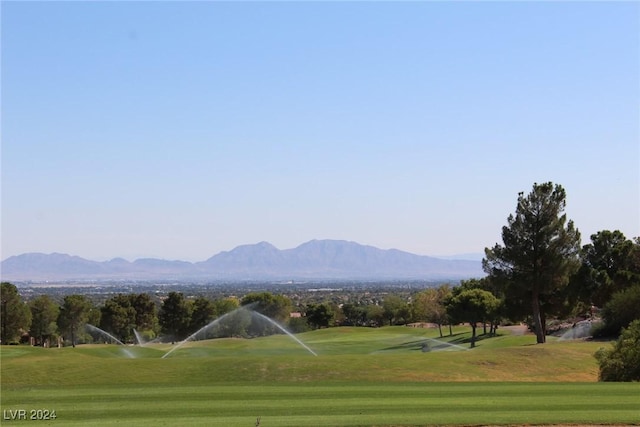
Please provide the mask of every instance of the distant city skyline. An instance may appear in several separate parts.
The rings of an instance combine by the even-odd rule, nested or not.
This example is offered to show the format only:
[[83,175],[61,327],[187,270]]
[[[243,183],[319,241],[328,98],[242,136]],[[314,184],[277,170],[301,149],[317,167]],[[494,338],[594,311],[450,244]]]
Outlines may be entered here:
[[241,245],[266,241],[283,250],[313,239],[334,239],[431,256],[477,253],[501,241],[501,230],[515,209],[518,192],[530,192],[535,181],[561,183],[567,193],[567,215],[581,232],[584,244],[595,231],[620,229],[629,239],[640,235],[640,4],[636,2],[426,2],[3,2],[1,7],[2,77],[2,177],[1,259],[28,252],[65,253],[93,260],[153,258],[199,261]]

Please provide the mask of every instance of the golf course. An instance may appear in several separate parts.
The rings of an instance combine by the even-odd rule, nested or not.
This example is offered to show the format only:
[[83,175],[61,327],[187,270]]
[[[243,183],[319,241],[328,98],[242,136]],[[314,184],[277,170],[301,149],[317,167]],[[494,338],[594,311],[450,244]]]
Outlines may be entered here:
[[543,425],[640,424],[640,383],[598,383],[598,367],[592,353],[609,343],[578,340],[554,340],[537,346],[530,335],[513,335],[505,329],[498,336],[479,340],[476,348],[468,351],[469,328],[454,328],[453,335],[439,338],[437,330],[397,326],[378,328],[330,328],[297,335],[295,340],[284,334],[252,339],[225,338],[181,343],[179,349],[169,343],[137,345],[96,344],[50,349],[25,346],[3,346],[0,353],[3,425],[24,425],[24,421],[37,420],[39,425],[96,426],[308,426]]

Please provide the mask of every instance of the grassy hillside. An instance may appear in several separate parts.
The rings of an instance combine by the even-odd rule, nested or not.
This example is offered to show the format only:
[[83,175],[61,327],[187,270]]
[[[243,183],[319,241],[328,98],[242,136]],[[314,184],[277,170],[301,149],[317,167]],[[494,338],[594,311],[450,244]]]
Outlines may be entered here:
[[[188,343],[164,358],[171,346],[166,344],[141,347],[106,345],[88,345],[75,348],[49,349],[26,347],[3,347],[0,351],[2,390],[0,401],[3,410],[55,409],[58,417],[50,425],[189,425],[252,426],[261,415],[261,426],[450,425],[587,423],[638,423],[637,397],[640,393],[640,384],[597,384],[597,367],[593,354],[603,343],[567,341],[535,346],[533,337],[507,335],[481,340],[476,349],[467,350],[468,331],[459,328],[451,337],[436,340],[436,331],[401,327],[377,328],[334,328],[297,335],[319,356],[314,355],[286,335],[279,335],[251,340],[223,339]],[[430,351],[423,352],[425,342]]]
[[[504,335],[479,341],[477,348],[468,351],[468,331],[459,328],[451,337],[437,338],[435,331],[402,327],[380,328],[331,328],[296,336],[317,353],[317,358],[285,334],[255,339],[220,339],[187,343],[164,359],[160,358],[173,346],[166,344],[143,347],[107,345],[86,345],[75,348],[47,349],[28,347],[2,347],[2,387],[16,387],[45,385],[138,384],[165,384],[179,381],[188,384],[207,384],[212,378],[221,381],[322,381],[326,380],[381,381],[597,381],[597,366],[593,353],[604,343],[577,341],[557,341],[535,346],[533,337]],[[431,351],[423,352],[425,342]]]

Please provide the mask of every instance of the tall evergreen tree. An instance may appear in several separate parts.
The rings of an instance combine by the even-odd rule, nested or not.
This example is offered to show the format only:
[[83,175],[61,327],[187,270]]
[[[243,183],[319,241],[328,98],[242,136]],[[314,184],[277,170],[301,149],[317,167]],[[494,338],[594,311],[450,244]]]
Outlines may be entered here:
[[325,303],[321,303],[319,304],[311,304],[307,306],[306,313],[306,321],[312,328],[316,329],[329,327],[334,315],[329,304]]
[[61,332],[68,334],[71,341],[72,346],[75,347],[77,335],[80,330],[87,322],[90,310],[91,310],[91,303],[84,295],[69,295],[65,297],[59,313],[57,323]]
[[145,293],[135,295],[131,295],[132,303],[136,313],[135,327],[138,331],[147,330],[152,330],[156,328],[158,320],[157,317],[157,310],[156,305],[150,295]]
[[41,295],[29,302],[29,307],[32,314],[32,321],[30,331],[30,335],[37,340],[37,345],[45,346],[45,341],[57,332],[57,327],[56,323],[59,312],[59,307],[48,295]]
[[136,311],[132,304],[134,295],[128,294],[119,294],[107,300],[101,310],[100,327],[116,336],[121,342],[127,342],[133,339],[133,330],[136,325]]
[[609,301],[614,293],[622,291],[634,285],[640,284],[640,264],[636,263],[640,248],[637,243],[626,238],[623,233],[618,230],[613,231],[603,230],[591,235],[591,243],[582,247],[582,265],[579,272],[572,280],[573,292],[579,300],[587,304],[594,304],[601,307]]
[[190,330],[194,332],[209,324],[216,316],[216,308],[211,300],[203,296],[199,296],[192,302],[192,311],[190,325]]
[[548,182],[541,184],[535,183],[529,196],[519,192],[515,214],[508,215],[508,224],[502,228],[503,245],[496,244],[492,249],[486,248],[482,266],[490,277],[507,283],[505,294],[507,303],[517,303],[528,300],[530,307],[537,343],[546,342],[546,330],[545,323],[547,312],[553,304],[553,300],[567,284],[570,277],[579,268],[580,234],[571,220],[567,221],[564,211],[566,206],[566,193],[562,186]]
[[7,282],[2,282],[0,286],[0,340],[3,345],[7,344],[15,339],[19,339],[21,331],[27,331],[31,323],[31,313],[28,307],[22,300],[15,285]]
[[170,292],[164,301],[158,315],[159,324],[163,332],[171,337],[175,340],[180,340],[187,337],[189,330],[191,319],[191,307],[185,299],[183,294],[178,292]]

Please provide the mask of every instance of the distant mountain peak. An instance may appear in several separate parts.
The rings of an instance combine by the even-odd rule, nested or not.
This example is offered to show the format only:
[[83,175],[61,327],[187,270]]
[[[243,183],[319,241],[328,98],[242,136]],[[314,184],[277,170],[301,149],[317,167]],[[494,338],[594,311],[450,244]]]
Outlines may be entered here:
[[2,262],[1,270],[2,280],[45,280],[114,279],[197,279],[201,280],[266,279],[405,279],[409,278],[430,280],[445,279],[459,279],[484,276],[480,262],[471,260],[446,260],[413,254],[395,249],[386,250],[345,240],[316,239],[304,243],[293,249],[280,250],[267,241],[238,246],[230,251],[223,251],[202,262],[170,261],[152,258],[139,259],[132,262],[119,258],[103,262],[91,261],[75,256],[57,253],[49,254],[33,253],[10,257]]

